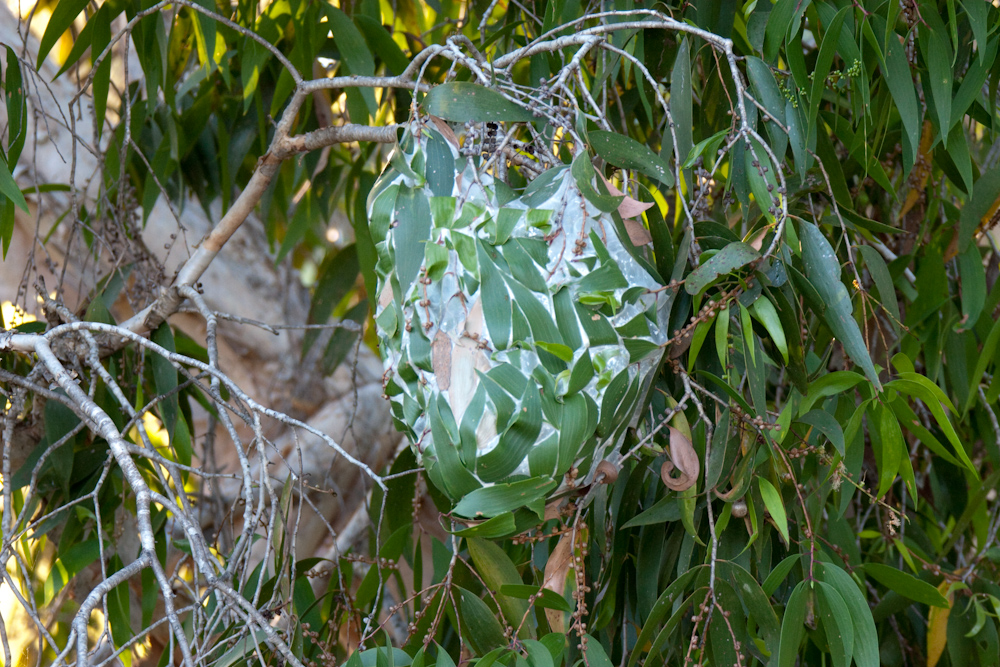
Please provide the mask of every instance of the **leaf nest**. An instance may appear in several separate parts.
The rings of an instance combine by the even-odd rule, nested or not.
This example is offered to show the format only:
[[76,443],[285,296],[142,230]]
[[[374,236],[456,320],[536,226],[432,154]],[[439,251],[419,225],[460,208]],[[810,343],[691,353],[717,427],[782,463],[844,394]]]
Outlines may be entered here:
[[408,436],[431,482],[456,503],[455,514],[486,519],[518,510],[542,513],[546,500],[568,484],[589,479],[595,466],[620,444],[646,398],[668,337],[665,318],[671,292],[662,288],[662,279],[630,239],[613,195],[599,194],[600,184],[585,152],[574,163],[545,170],[519,192],[494,177],[481,157],[463,155],[452,128],[439,119],[410,123],[367,200],[370,229],[377,252],[378,301],[375,320],[385,369],[384,386],[397,427]]

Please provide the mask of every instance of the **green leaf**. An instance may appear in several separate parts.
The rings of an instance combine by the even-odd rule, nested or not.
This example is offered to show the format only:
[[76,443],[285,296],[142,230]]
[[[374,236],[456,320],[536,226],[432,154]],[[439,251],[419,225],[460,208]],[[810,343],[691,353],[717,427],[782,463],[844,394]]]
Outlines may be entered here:
[[767,597],[771,597],[777,589],[779,585],[783,582],[791,570],[799,560],[799,554],[793,554],[783,559],[768,575],[762,586],[762,590]]
[[946,33],[942,30],[921,28],[918,32],[918,40],[925,56],[933,99],[939,123],[939,131],[942,137],[947,137],[951,126],[950,118],[953,91],[952,76],[952,50]]
[[959,252],[964,253],[969,247],[972,242],[974,234],[983,219],[990,211],[1000,194],[1000,165],[983,173],[975,184],[972,197],[961,209],[959,224]]
[[[130,622],[130,593],[128,581],[124,581],[110,590],[107,595],[108,623],[113,641],[116,647],[125,646],[134,635]],[[116,555],[111,557],[111,566],[108,573],[121,569],[123,565],[119,557]],[[127,662],[125,667],[129,667]]]
[[693,100],[691,74],[690,40],[684,38],[679,45],[676,58],[671,72],[669,105],[673,124],[673,132],[676,137],[676,155],[685,157],[690,153],[693,143],[692,135],[693,119]]
[[881,303],[891,317],[893,326],[898,332],[901,321],[896,292],[887,266],[884,260],[875,248],[867,245],[859,245],[858,249],[872,278],[879,295]]
[[557,487],[557,482],[547,477],[537,477],[515,482],[494,484],[493,486],[477,489],[467,494],[456,506],[454,510],[457,515],[473,518],[479,517],[490,518],[527,506],[537,500],[547,497],[548,492]]
[[[112,57],[105,57],[94,74],[92,82],[92,88],[97,135],[99,140],[102,135],[107,106],[110,82]],[[91,59],[92,63],[98,58],[110,42],[111,36],[112,4],[106,2],[91,19],[90,23],[94,23],[91,51]]]
[[979,42],[978,51],[979,56],[971,65],[963,77],[960,85],[952,100],[952,107],[950,116],[953,130],[965,116],[970,107],[981,94],[995,60],[1000,39],[993,38],[984,50],[983,45],[988,42]]
[[827,437],[841,456],[845,456],[845,444],[843,432],[840,425],[834,417],[829,413],[822,410],[812,410],[797,418],[796,421],[808,424],[814,427]]
[[417,277],[424,258],[425,251],[424,244],[430,239],[431,223],[430,209],[427,197],[421,192],[405,186],[400,186],[396,202],[397,217],[399,224],[395,231],[393,239],[396,267],[396,272],[401,288],[405,291],[413,284]]
[[459,619],[464,631],[464,637],[478,656],[484,656],[491,650],[508,645],[504,637],[502,627],[487,605],[476,595],[461,587],[457,587],[460,592],[460,610]]
[[593,435],[597,423],[596,407],[593,400],[586,394],[579,392],[564,398],[558,441],[559,450],[556,471],[556,475],[562,475],[570,469],[583,446]]
[[772,162],[762,144],[755,139],[751,139],[752,150],[744,151],[744,159],[745,169],[754,201],[762,213],[773,223],[778,214],[781,197],[778,193],[778,184],[775,178]]
[[454,534],[460,537],[478,537],[486,539],[495,539],[509,535],[516,531],[516,524],[513,513],[509,512],[492,518],[473,526],[455,531]]
[[705,485],[707,489],[715,488],[721,477],[727,457],[727,452],[729,447],[731,414],[730,410],[726,407],[715,426],[712,437],[711,450],[705,473]]
[[760,492],[766,508],[770,514],[782,537],[786,545],[789,544],[789,536],[787,516],[780,494],[771,483],[766,479],[761,476],[758,480]]
[[838,591],[831,585],[821,581],[817,585],[817,600],[819,613],[830,648],[830,652],[834,667],[850,667],[853,655],[854,634],[851,616],[845,601]]
[[798,4],[797,0],[778,0],[768,16],[764,35],[763,52],[764,60],[770,62],[774,61],[778,54],[779,48],[784,42]]
[[974,244],[969,244],[968,248],[958,255],[959,275],[961,279],[961,303],[963,316],[956,329],[970,329],[974,327],[982,312],[987,299],[987,286],[986,275],[982,254],[978,246]]
[[800,178],[804,179],[806,171],[812,162],[811,155],[807,152],[806,131],[806,124],[802,116],[802,111],[789,99],[785,106],[786,126],[796,169]]
[[853,9],[849,6],[844,6],[834,17],[827,27],[822,39],[818,55],[812,73],[813,79],[809,99],[808,123],[810,128],[810,132],[815,131],[818,123],[818,110],[827,84],[826,80],[836,52],[841,30],[846,16]]
[[682,169],[688,169],[694,166],[699,157],[707,156],[706,164],[711,165],[714,163],[716,151],[723,141],[729,134],[729,129],[722,130],[707,138],[699,142],[693,147],[682,165]]
[[916,414],[908,404],[905,398],[900,397],[890,402],[889,406],[899,421],[900,425],[917,437],[919,441],[952,465],[959,466],[964,465],[942,445],[933,434],[924,428]]
[[481,241],[477,244],[479,264],[482,278],[481,293],[484,320],[492,343],[499,350],[506,349],[510,343],[510,337],[512,325],[512,302],[507,286],[496,266],[490,258],[490,252]]
[[385,62],[391,74],[396,75],[401,75],[410,62],[403,51],[393,39],[391,35],[380,22],[369,16],[357,14],[353,17],[355,22],[367,40],[370,50]]
[[685,290],[688,294],[695,295],[700,293],[709,285],[722,275],[728,274],[760,258],[760,254],[749,244],[738,242],[734,242],[726,246],[713,256],[690,273],[685,280]]
[[727,364],[728,354],[729,336],[730,314],[730,307],[727,301],[726,306],[720,311],[715,321],[715,345],[718,358],[723,364]]
[[493,483],[505,478],[513,473],[523,461],[538,437],[542,422],[541,402],[538,385],[530,381],[526,386],[520,402],[520,410],[515,413],[514,420],[500,437],[499,443],[494,449],[478,457],[476,463],[476,472],[484,482]]
[[566,394],[571,395],[585,388],[595,373],[592,359],[588,348],[584,348],[583,353],[573,366],[569,379]]
[[865,573],[894,592],[922,604],[946,609],[950,606],[947,600],[936,587],[909,574],[887,565],[876,563],[865,563],[864,568]]
[[772,342],[778,349],[787,365],[789,361],[788,347],[783,328],[778,314],[770,300],[763,296],[755,301],[752,306],[751,313],[764,325],[771,337]]
[[514,299],[515,304],[527,319],[531,334],[536,343],[550,343],[565,346],[562,336],[549,311],[537,296],[516,280],[505,277]]
[[[699,573],[703,572],[708,567],[704,565],[698,565],[690,568],[671,582],[658,598],[654,604],[635,642],[635,646],[644,647],[654,638],[654,634],[658,633],[663,620],[671,613],[675,603],[683,597],[689,585]],[[643,652],[639,650],[634,650],[629,657],[628,667],[634,667],[643,656]]]
[[588,133],[589,143],[598,155],[610,164],[627,169],[639,171],[652,179],[659,181],[666,187],[671,187],[674,183],[674,178],[667,163],[646,146],[627,136],[611,132],[595,130]]
[[[29,212],[24,196],[14,180],[4,158],[0,155],[0,193],[15,205],[26,213]],[[10,235],[5,234],[3,239],[4,243],[4,258],[6,255],[6,249],[10,240]],[[10,233],[14,230],[11,226]]]
[[[533,605],[540,608],[548,608],[568,612],[572,611],[571,605],[561,596],[552,590],[524,584],[505,584],[498,590],[502,595],[523,600],[527,600],[536,595]],[[516,624],[521,622],[519,618]]]
[[697,361],[698,355],[713,323],[715,319],[714,317],[710,320],[705,320],[698,323],[695,328],[688,350],[689,368],[693,369]]
[[[899,37],[893,30],[889,30],[885,47],[884,58],[880,58],[880,67],[887,85],[900,115],[904,129],[904,143],[905,171],[908,172],[914,162],[919,144],[921,128],[921,117],[911,72],[904,51],[904,47]],[[879,33],[885,33],[885,22],[880,16],[872,16],[872,24]]]
[[962,416],[966,416],[978,397],[977,389],[989,364],[993,361],[998,342],[1000,342],[1000,318],[993,324],[983,344],[974,369],[970,376],[970,385],[968,391],[968,397],[962,411]]
[[943,391],[928,379],[922,375],[910,372],[900,372],[897,379],[890,382],[885,385],[902,393],[922,400],[932,414],[939,427],[951,444],[958,458],[967,469],[978,478],[978,474],[944,409],[955,412],[955,408]]
[[977,43],[978,61],[983,62],[985,46],[987,44],[988,18],[989,7],[984,3],[979,3],[974,0],[959,0],[966,12],[973,31],[974,37]]
[[534,119],[533,113],[509,100],[499,93],[483,86],[468,82],[451,82],[435,86],[422,101],[426,112],[456,123],[497,121],[508,122],[528,122]]
[[829,242],[819,229],[811,223],[800,221],[799,231],[802,248],[802,257],[806,276],[819,293],[826,306],[824,318],[832,331],[853,361],[861,367],[870,381],[878,391],[882,391],[882,385],[870,357],[860,330],[852,315],[853,307],[846,288],[841,281],[841,268],[833,249]]
[[776,643],[779,638],[780,630],[779,620],[764,591],[752,575],[737,563],[720,560],[717,564],[721,575],[727,577],[743,603],[749,612],[749,617],[755,621],[765,642],[769,645]]
[[528,639],[520,642],[528,655],[527,663],[528,667],[555,667],[553,656],[545,644],[535,640]]
[[[158,354],[154,354],[151,361],[153,370],[154,382],[157,394],[165,397],[158,404],[164,427],[168,433],[169,440],[173,442],[178,417],[179,405],[178,397],[175,391],[178,385],[177,370],[170,361]],[[176,352],[173,333],[169,325],[165,321],[151,335],[151,340],[170,352]]]
[[873,423],[870,432],[878,470],[879,480],[878,497],[883,496],[891,487],[899,471],[902,459],[906,454],[906,449],[898,421],[893,413],[880,404],[874,403],[868,407],[868,414]]
[[[335,308],[354,287],[359,270],[359,262],[356,244],[351,244],[336,252],[329,252],[318,270],[318,277],[311,301],[308,319],[309,324],[324,324],[328,322]],[[307,330],[303,340],[303,358],[319,335],[318,330]],[[395,308],[388,307],[382,313],[395,313]]]
[[[609,213],[616,210],[623,200],[624,196],[614,196],[606,193],[602,194],[594,185],[596,174],[587,152],[582,152],[573,160],[571,171],[577,186],[586,199],[602,212]],[[600,188],[604,188],[603,183]]]
[[806,581],[801,581],[796,585],[786,605],[782,620],[777,667],[793,667],[796,663],[800,645],[805,634],[804,621],[806,617],[807,599],[809,595],[808,585]]
[[660,525],[665,523],[679,520],[681,516],[681,508],[675,496],[671,494],[662,498],[646,510],[628,520],[625,524],[621,526],[620,530],[626,530],[631,528],[649,525]]
[[[426,157],[425,176],[428,186],[433,194],[439,197],[451,198],[456,179],[456,169],[454,156],[450,145],[444,137],[435,132],[430,132],[426,147]],[[516,219],[510,224],[512,228]],[[507,209],[502,209],[501,213]]]
[[[491,591],[500,591],[505,585],[519,585],[523,582],[513,563],[504,551],[492,542],[475,537],[467,539],[468,550],[478,573]],[[509,597],[501,592],[496,596],[501,612],[511,626],[515,628],[521,627],[520,636],[530,638],[534,637],[533,626],[529,623],[521,625],[528,610],[528,604],[521,599]]]
[[[318,6],[325,13],[338,48],[351,74],[359,76],[372,76],[375,72],[375,66],[373,57],[363,36],[354,23],[342,10],[330,3],[322,2]],[[378,105],[372,88],[360,88],[360,93],[372,117],[376,116],[378,112]],[[367,119],[351,118],[354,123],[368,123]]]
[[843,599],[848,609],[853,626],[854,642],[852,654],[857,667],[876,667],[880,666],[878,636],[871,610],[864,596],[856,583],[847,572],[833,564],[817,562],[815,570],[818,578],[834,587]]
[[[242,62],[240,67],[243,99],[243,109],[245,114],[250,108],[258,89],[263,68],[272,55],[270,51],[255,40],[245,37],[241,54]],[[147,81],[151,80],[147,72]]]
[[75,19],[88,6],[88,0],[60,0],[53,11],[46,25],[45,31],[40,41],[38,49],[37,68],[40,69],[46,57],[61,36],[68,30]]
[[[368,316],[369,304],[367,300],[361,300],[344,313],[342,320],[344,324],[352,322],[358,326],[357,330],[343,326],[335,328],[323,353],[320,367],[324,375],[331,375],[358,344],[358,338],[362,334],[364,323]],[[393,312],[394,309],[390,308],[383,312]]]
[[8,141],[6,157],[9,163],[16,164],[21,153],[26,137],[27,115],[26,97],[19,62],[13,49],[9,45],[6,49],[6,80],[4,86],[7,111],[7,131]]
[[585,664],[591,667],[614,667],[605,650],[601,643],[590,634],[585,635],[586,641],[586,648],[584,652]]
[[319,204],[310,188],[304,195],[295,207],[295,211],[286,231],[275,260],[275,265],[280,264],[290,251],[305,239],[310,227],[320,219]]
[[787,100],[781,92],[769,67],[760,59],[748,55],[747,60],[747,73],[755,95],[758,101],[776,122],[764,116],[768,133],[774,153],[780,159],[784,157],[788,143],[788,137],[783,127],[787,128],[786,111]]
[[864,381],[864,377],[852,371],[835,371],[822,376],[809,385],[808,393],[799,408],[801,415],[809,411],[816,402],[824,398],[842,393],[856,386]]

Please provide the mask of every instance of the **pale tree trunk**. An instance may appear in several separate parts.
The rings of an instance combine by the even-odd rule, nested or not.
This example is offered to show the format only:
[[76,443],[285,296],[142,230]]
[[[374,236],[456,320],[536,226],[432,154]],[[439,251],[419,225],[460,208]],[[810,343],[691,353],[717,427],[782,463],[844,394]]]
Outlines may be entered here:
[[[0,301],[13,301],[40,317],[35,287],[39,278],[79,315],[92,287],[115,266],[132,264],[129,281],[111,312],[120,323],[151,302],[222,215],[217,201],[209,217],[194,198],[189,198],[178,211],[161,196],[143,227],[140,210],[123,224],[121,219],[91,220],[92,229],[103,244],[97,255],[84,244],[73,206],[93,208],[101,175],[100,151],[106,150],[111,131],[106,128],[100,145],[95,145],[89,97],[82,98],[74,131],[67,109],[79,89],[69,73],[53,80],[56,69],[50,58],[28,84],[28,140],[13,173],[21,188],[36,184],[73,183],[77,200],[67,191],[28,196],[31,216],[18,212],[11,248],[0,266]],[[382,363],[365,344],[359,344],[332,377],[322,377],[315,359],[302,359],[302,331],[292,328],[270,332],[238,318],[276,325],[298,325],[306,322],[310,295],[287,260],[276,267],[260,221],[252,214],[224,247],[200,280],[200,289],[210,309],[237,318],[218,322],[219,365],[250,398],[303,421],[334,439],[348,453],[378,471],[392,458],[401,440],[389,418],[388,403],[381,398]],[[298,435],[278,421],[263,424],[270,477],[278,490],[290,474],[312,487],[297,527],[296,557],[330,556],[357,540],[371,481],[317,437]],[[230,435],[219,425],[209,439],[207,414],[196,407],[195,450],[203,465],[238,473],[239,464]],[[36,63],[38,42],[7,6],[0,4],[0,43],[12,46],[24,63]],[[218,484],[202,490],[210,495],[206,504],[219,510],[204,512],[202,522],[206,532],[223,531],[224,507],[231,506],[239,493],[239,484]],[[10,448],[15,468],[40,440],[45,426],[36,420],[19,429]],[[183,311],[169,318],[169,324],[205,345],[205,318]],[[30,638],[32,633],[12,619],[17,604],[7,591],[0,590],[0,607],[15,645]],[[133,55],[128,66],[131,79],[142,74]],[[246,443],[254,436],[247,426],[237,428]],[[350,522],[350,535],[342,535],[338,546],[337,533]],[[6,125],[6,110],[0,107],[0,128]],[[141,244],[128,239],[131,232],[141,233]],[[132,550],[125,536],[118,548]],[[125,76],[120,57],[116,76]],[[201,448],[211,441],[211,453]]]

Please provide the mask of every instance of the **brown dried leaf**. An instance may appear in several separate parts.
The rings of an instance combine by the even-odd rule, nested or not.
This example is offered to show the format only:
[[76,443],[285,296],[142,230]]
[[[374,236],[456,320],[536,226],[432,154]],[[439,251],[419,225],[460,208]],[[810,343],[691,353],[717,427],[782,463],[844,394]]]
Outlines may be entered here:
[[[669,460],[664,463],[661,468],[661,478],[665,485],[672,490],[680,492],[689,489],[695,484],[700,473],[700,462],[690,440],[673,426],[669,427],[670,435],[670,443]],[[670,475],[676,467],[680,474],[676,479]]]
[[676,359],[683,355],[689,348],[692,342],[693,336],[693,330],[689,329],[677,340],[676,340],[671,344],[669,355],[671,359]]
[[476,300],[467,315],[465,323],[465,330],[467,334],[477,339],[481,336],[484,330],[484,321],[482,298]]
[[562,508],[565,502],[563,498],[547,503],[544,510],[543,520],[547,521],[559,518],[562,514]]
[[394,295],[391,284],[387,281],[379,295],[378,299],[379,305],[383,308],[388,307],[392,303]]
[[452,364],[452,343],[450,338],[439,329],[432,343],[431,349],[432,357],[432,366],[440,391],[446,391],[449,389],[451,384]]
[[652,242],[652,238],[650,232],[640,223],[633,219],[624,219],[624,225],[627,233],[633,245],[640,246],[648,244]]
[[[620,196],[624,197],[617,210],[623,219],[633,218],[639,215],[653,206],[654,202],[641,202],[629,196],[618,189],[606,179],[599,169],[597,173],[612,196]],[[634,245],[642,245],[641,243],[637,243],[633,240]]]
[[626,195],[618,208],[618,212],[624,219],[633,218],[639,215],[653,206],[654,202],[641,202]]
[[602,170],[596,170],[598,176],[602,181],[607,189],[610,195],[615,196],[625,196],[624,193],[619,190],[603,175]]
[[[550,590],[562,596],[565,590],[566,580],[571,560],[573,548],[572,533],[568,532],[563,534],[547,561],[544,573],[542,588]],[[564,626],[563,611],[545,608],[546,616],[551,630],[555,632],[564,632]]]
[[455,148],[459,148],[460,144],[457,136],[454,132],[449,124],[443,119],[433,115],[429,115],[428,117],[438,130]]

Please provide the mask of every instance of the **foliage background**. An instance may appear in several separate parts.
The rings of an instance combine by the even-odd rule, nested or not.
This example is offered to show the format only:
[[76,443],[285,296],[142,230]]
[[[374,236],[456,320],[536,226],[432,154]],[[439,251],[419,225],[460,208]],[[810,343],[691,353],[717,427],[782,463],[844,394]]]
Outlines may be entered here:
[[[29,261],[13,300],[34,313],[37,276],[45,317],[1,338],[4,411],[3,585],[30,622],[33,648],[19,655],[4,610],[4,664],[198,661],[312,664],[578,664],[997,664],[999,470],[997,278],[1000,265],[992,230],[1000,214],[997,124],[999,10],[987,1],[706,3],[455,2],[103,2],[63,0],[27,11],[5,46],[0,235],[5,248],[25,228]],[[646,254],[674,293],[670,345],[648,410],[622,446],[618,474],[551,505],[542,523],[522,513],[474,526],[453,520],[451,504],[425,481],[407,448],[382,469],[395,448],[346,433],[378,393],[347,392],[340,430],[308,429],[319,408],[302,387],[325,387],[322,374],[363,381],[373,342],[374,256],[365,214],[365,199],[425,84],[477,79],[545,119],[501,126],[513,142],[497,161],[514,190],[524,186],[543,148],[565,164],[584,151],[622,191],[653,206],[641,214]],[[251,336],[249,318],[298,327],[272,356],[273,392],[252,388],[253,360],[269,343],[248,343],[251,372],[217,350],[227,291],[243,293],[243,320],[222,339]],[[669,421],[701,460],[695,485],[675,492],[660,472],[685,444],[668,436]],[[351,487],[314,483],[317,451],[328,452],[325,466],[355,472]],[[39,161],[47,134],[68,134],[65,154]],[[463,137],[486,135],[476,106]],[[210,282],[227,260],[251,268]],[[59,98],[60,84],[82,94]]]

